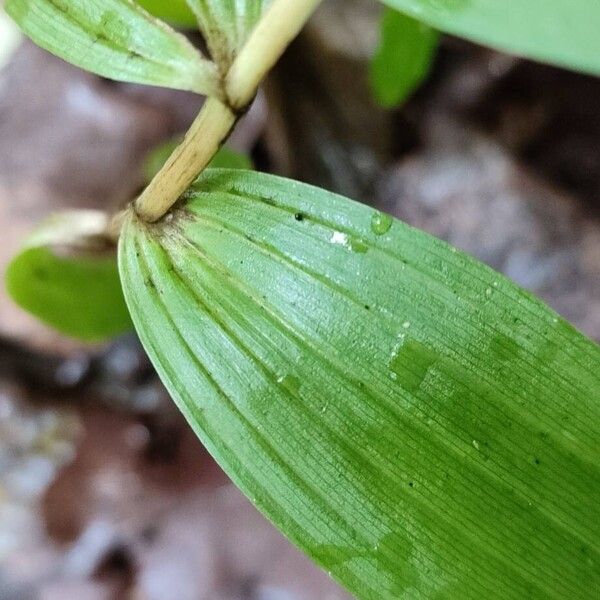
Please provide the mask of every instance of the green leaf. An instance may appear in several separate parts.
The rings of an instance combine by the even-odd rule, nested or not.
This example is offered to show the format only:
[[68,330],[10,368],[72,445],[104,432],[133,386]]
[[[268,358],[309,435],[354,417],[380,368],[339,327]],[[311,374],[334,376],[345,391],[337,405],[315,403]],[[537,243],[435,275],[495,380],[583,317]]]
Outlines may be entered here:
[[386,9],[382,15],[380,45],[371,63],[370,74],[371,85],[377,101],[385,107],[394,107],[403,103],[420,85],[428,75],[437,49],[438,37],[437,32],[420,22],[394,10]]
[[538,60],[594,74],[600,74],[600,2],[594,0],[381,0],[386,4],[426,23],[436,29],[505,51]]
[[152,17],[136,4],[128,0],[7,0],[5,6],[7,12],[33,41],[50,52],[84,69],[112,79],[189,90],[205,94],[214,93],[217,88],[217,74],[213,64],[202,57],[186,38]]
[[196,15],[201,30],[205,38],[211,55],[223,72],[227,72],[235,57],[244,44],[262,15],[273,0],[187,0],[188,4]]
[[[182,138],[178,136],[159,145],[148,154],[144,162],[144,173],[146,181],[149,183],[160,170],[173,152],[181,142]],[[209,164],[209,168],[228,168],[253,170],[253,165],[251,159],[245,154],[234,151],[224,146],[217,153]]]
[[59,214],[51,218],[31,237],[26,246],[9,264],[5,276],[7,291],[17,304],[54,328],[70,336],[89,341],[105,340],[133,327],[123,297],[114,250],[110,251],[102,234],[106,226],[106,216],[102,213],[91,211],[78,211]]
[[225,146],[222,147],[209,164],[209,168],[221,168],[247,170],[252,170],[254,167],[251,159],[244,153],[234,151]]
[[494,271],[440,241],[372,209],[307,185],[252,172],[214,170],[204,173],[174,212],[153,226],[128,216],[120,243],[119,261],[126,299],[140,337],[168,389],[203,442],[237,484],[280,529],[360,599],[590,599],[600,584],[600,349],[542,303]]
[[197,22],[193,12],[188,7],[186,0],[168,0],[166,3],[165,0],[137,0],[135,1],[151,14],[159,18],[163,19],[176,26],[187,28],[197,28]]

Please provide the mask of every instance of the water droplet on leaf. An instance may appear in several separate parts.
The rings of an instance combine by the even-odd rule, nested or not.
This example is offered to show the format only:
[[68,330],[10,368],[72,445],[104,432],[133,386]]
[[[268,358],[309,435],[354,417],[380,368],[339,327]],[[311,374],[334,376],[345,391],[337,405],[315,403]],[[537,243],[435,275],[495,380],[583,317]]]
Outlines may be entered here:
[[373,232],[377,235],[383,235],[389,231],[392,226],[393,222],[393,218],[387,214],[379,212],[375,212],[372,217],[371,222],[371,228]]
[[330,243],[338,245],[341,245],[354,252],[361,253],[366,253],[368,250],[368,245],[361,239],[352,237],[345,233],[336,231],[331,234]]
[[355,252],[360,253],[366,253],[368,250],[368,245],[362,240],[358,238],[350,238],[350,249]]
[[342,245],[348,247],[349,242],[348,241],[348,235],[342,232],[334,231],[336,232],[333,232],[330,239],[330,243],[338,245]]
[[288,391],[293,394],[297,393],[299,391],[301,384],[300,379],[295,376],[290,374],[286,374],[278,377],[277,382]]
[[394,380],[398,380],[401,386],[411,393],[417,392],[425,379],[430,368],[435,364],[439,357],[437,353],[419,341],[401,336],[399,343],[394,349],[390,357],[389,368],[391,372],[390,376]]

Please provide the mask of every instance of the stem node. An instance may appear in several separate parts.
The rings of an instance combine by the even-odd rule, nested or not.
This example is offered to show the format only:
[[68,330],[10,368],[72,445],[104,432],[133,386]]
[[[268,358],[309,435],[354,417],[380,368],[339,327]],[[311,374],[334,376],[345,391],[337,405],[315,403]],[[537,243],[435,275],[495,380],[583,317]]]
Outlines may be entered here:
[[224,78],[220,95],[208,98],[181,145],[172,153],[167,162],[134,203],[134,208],[141,219],[150,222],[158,221],[170,209],[192,182],[206,167],[228,137],[236,122],[247,110],[257,92],[259,84],[303,26],[321,0],[274,0],[253,31]]

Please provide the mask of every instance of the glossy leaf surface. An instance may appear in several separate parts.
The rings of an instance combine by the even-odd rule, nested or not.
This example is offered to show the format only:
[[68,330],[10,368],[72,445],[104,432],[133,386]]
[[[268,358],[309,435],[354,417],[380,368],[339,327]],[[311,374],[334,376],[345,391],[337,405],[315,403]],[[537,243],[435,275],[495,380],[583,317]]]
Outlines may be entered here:
[[421,22],[392,9],[386,9],[382,15],[380,45],[372,61],[370,71],[370,80],[377,102],[386,107],[393,107],[402,104],[424,80],[428,74],[437,48],[438,36],[437,32]]
[[197,17],[200,28],[206,40],[211,56],[225,73],[238,52],[242,47],[262,15],[273,0],[187,0],[188,4]]
[[203,174],[172,214],[153,226],[128,217],[121,240],[119,262],[126,297],[139,335],[168,389],[198,435],[236,483],[279,528],[360,599],[590,599],[600,584],[600,445],[600,349],[535,298],[495,272],[444,243],[372,209],[307,185],[252,172],[212,170]]
[[387,4],[439,30],[512,53],[586,72],[600,75],[600,3],[596,0],[381,0]]
[[88,341],[104,340],[133,327],[123,297],[114,250],[110,251],[100,233],[106,225],[104,214],[93,211],[80,211],[70,213],[63,213],[51,218],[31,237],[26,246],[9,264],[5,276],[7,291],[16,303],[46,323],[65,334]]
[[202,57],[186,38],[173,30],[164,23],[153,18],[139,6],[128,0],[6,0],[5,9],[31,39],[43,48],[80,67],[111,79],[189,90],[205,94],[213,93],[217,88],[216,70],[211,62]]

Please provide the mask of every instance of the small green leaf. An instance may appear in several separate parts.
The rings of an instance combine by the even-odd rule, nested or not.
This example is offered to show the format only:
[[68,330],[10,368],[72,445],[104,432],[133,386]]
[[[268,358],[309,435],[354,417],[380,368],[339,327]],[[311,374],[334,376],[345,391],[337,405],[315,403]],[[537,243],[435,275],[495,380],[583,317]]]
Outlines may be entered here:
[[91,211],[77,211],[57,215],[48,220],[31,238],[24,249],[9,264],[5,276],[7,291],[17,304],[54,328],[70,336],[89,341],[104,340],[133,327],[123,297],[114,250],[109,249],[102,235],[106,225],[106,216],[102,213]]
[[258,173],[214,170],[206,172],[187,193],[187,200],[156,225],[142,223],[132,214],[125,222],[118,258],[126,299],[142,341],[168,389],[198,435],[236,483],[277,526],[359,598],[377,600],[405,598],[442,599],[591,599],[600,585],[600,349],[544,305],[499,274],[441,242],[369,208],[309,186]]
[[[182,138],[178,136],[161,144],[152,150],[145,159],[144,166],[144,174],[148,184],[160,170],[173,152],[181,142]],[[246,155],[242,153],[236,152],[224,146],[218,152],[209,164],[209,168],[223,168],[244,169],[253,170],[253,165],[251,159]]]
[[225,146],[222,147],[209,164],[209,168],[221,168],[247,170],[252,170],[254,167],[251,159],[244,153],[234,151]]
[[386,9],[382,15],[380,45],[371,63],[370,76],[371,85],[378,102],[385,107],[393,107],[402,104],[420,85],[428,75],[437,48],[438,36],[437,32],[422,23],[394,10]]
[[204,0],[187,0],[188,4],[196,15],[201,30],[206,40],[211,55],[223,72],[227,72],[235,57],[246,41],[253,29],[272,0]]
[[197,21],[193,13],[188,6],[186,0],[168,0],[166,3],[165,0],[136,0],[137,3],[154,16],[162,19],[176,26],[186,28],[197,28]]
[[502,50],[534,59],[594,74],[600,74],[600,2],[594,0],[381,0],[386,4],[407,14],[439,30]]
[[214,93],[217,89],[218,80],[215,65],[202,57],[186,38],[152,17],[136,4],[128,0],[7,0],[5,6],[7,12],[33,41],[50,52],[82,68],[112,79],[189,90],[204,94]]

